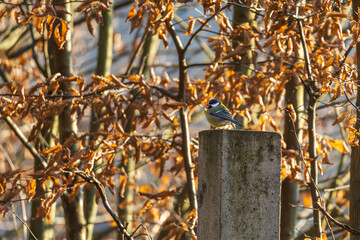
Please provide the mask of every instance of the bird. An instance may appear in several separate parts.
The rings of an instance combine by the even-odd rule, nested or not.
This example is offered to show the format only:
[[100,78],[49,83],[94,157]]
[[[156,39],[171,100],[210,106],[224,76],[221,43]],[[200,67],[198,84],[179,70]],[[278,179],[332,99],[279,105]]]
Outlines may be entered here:
[[223,103],[218,100],[214,98],[212,99],[211,99],[207,105],[207,108],[205,112],[206,117],[211,126],[216,128],[217,127],[221,127],[225,126],[230,123],[232,123],[238,125],[239,127],[243,127],[243,125],[234,120],[229,110]]

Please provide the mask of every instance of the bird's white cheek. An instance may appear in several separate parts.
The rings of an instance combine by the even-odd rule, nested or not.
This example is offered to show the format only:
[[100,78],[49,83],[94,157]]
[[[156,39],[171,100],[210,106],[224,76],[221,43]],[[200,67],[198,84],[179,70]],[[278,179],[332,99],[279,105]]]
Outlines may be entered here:
[[210,105],[213,107],[216,107],[220,105],[220,102],[218,102]]

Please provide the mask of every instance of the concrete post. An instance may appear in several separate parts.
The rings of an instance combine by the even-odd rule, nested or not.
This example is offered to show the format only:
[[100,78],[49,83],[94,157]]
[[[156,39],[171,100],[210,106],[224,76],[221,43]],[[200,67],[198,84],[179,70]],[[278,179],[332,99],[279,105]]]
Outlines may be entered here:
[[273,132],[242,131],[234,130],[207,130],[200,132],[198,187],[199,215],[198,234],[199,240],[251,240],[274,240],[279,239],[280,217],[280,183],[281,161],[281,135]]

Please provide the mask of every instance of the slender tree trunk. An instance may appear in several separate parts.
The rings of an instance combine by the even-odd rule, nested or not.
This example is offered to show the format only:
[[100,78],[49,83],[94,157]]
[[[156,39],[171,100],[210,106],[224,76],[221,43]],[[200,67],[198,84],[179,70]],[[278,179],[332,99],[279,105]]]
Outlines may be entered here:
[[[85,221],[83,209],[83,199],[81,190],[79,193],[73,200],[69,200],[70,189],[62,197],[62,203],[64,211],[66,230],[66,236],[68,240],[85,240],[86,234]],[[68,77],[72,76],[72,44],[70,39],[64,44],[63,49],[59,49],[53,38],[49,42],[49,53],[50,65],[52,74],[57,73],[61,73],[62,76]],[[77,133],[76,119],[72,118],[70,111],[70,105],[67,105],[59,115],[59,127],[60,143],[64,143],[68,138]],[[67,12],[71,12],[71,4],[68,2],[65,3],[61,0],[55,0],[53,3],[65,8]],[[59,14],[58,16],[65,20],[69,24],[71,31],[73,27],[72,20],[72,16],[69,14]],[[67,88],[71,88],[73,83],[64,83],[59,86],[63,94],[70,94]],[[69,147],[72,154],[75,153],[78,147],[76,143]],[[70,38],[71,34],[69,34]]]
[[149,66],[154,63],[153,62],[159,47],[160,41],[157,35],[154,35],[154,31],[150,31],[146,37],[145,42],[143,48],[143,50],[139,65],[140,65],[139,73],[142,73],[147,78],[145,79],[149,79]]
[[[128,232],[132,232],[133,218],[133,209],[132,204],[134,196],[134,188],[132,183],[135,181],[135,177],[136,159],[133,157],[129,157],[126,162],[122,161],[121,167],[125,169],[127,176],[127,185],[123,194],[119,192],[118,195],[118,214],[121,221],[128,224],[127,227]],[[144,74],[145,78],[149,80],[149,67],[153,62],[157,52],[159,44],[159,39],[157,35],[153,35],[153,30],[147,34],[144,45],[142,50],[142,54],[139,63],[138,74]],[[128,116],[124,130],[126,133],[130,133],[133,131],[132,127],[132,123],[134,115],[132,108],[130,108],[126,115]],[[139,93],[139,89],[134,89],[132,92],[134,99]],[[123,234],[119,233],[118,238],[119,240],[123,240],[124,238]]]
[[[132,205],[134,196],[134,188],[132,183],[134,183],[135,173],[136,161],[134,157],[128,157],[126,164],[123,158],[121,166],[125,169],[127,176],[127,185],[122,196],[120,192],[118,194],[118,215],[120,219],[126,226],[128,232],[132,232],[133,216],[133,209]],[[128,133],[132,132],[132,120],[134,115],[133,111],[129,112],[129,117],[124,131]],[[125,240],[125,236],[119,231],[117,239],[121,240]]]
[[[41,204],[41,201],[31,201],[31,211],[30,228],[33,233],[38,239],[49,240],[53,239],[55,235],[54,230],[54,223],[56,211],[56,204],[53,204],[49,212],[49,215],[44,219],[38,216],[38,210]],[[53,117],[47,120],[52,122],[50,133],[46,133],[43,128],[42,132],[41,130],[42,135],[47,143],[51,146],[52,142],[51,134],[53,130],[54,124]],[[48,195],[42,189],[41,183],[41,179],[36,179],[36,191],[37,195]],[[37,161],[34,162],[35,172],[44,169],[41,163]],[[53,184],[52,180],[47,180],[46,185],[46,192],[51,190]],[[35,34],[36,30],[34,25],[31,25],[30,30],[32,39],[35,40]],[[33,57],[35,61],[38,61],[38,56],[36,52],[35,46],[33,46],[32,51]],[[51,68],[45,68],[40,70],[46,78],[52,73],[45,71]],[[26,0],[27,5],[27,9],[30,10],[31,0]],[[41,149],[45,149],[46,145],[45,147],[42,143]],[[29,238],[34,239],[30,233]],[[41,63],[37,62],[39,68]],[[57,127],[57,124],[54,125]],[[46,56],[45,59],[46,62]]]
[[[350,170],[350,223],[351,227],[356,228],[354,229],[360,230],[360,146],[355,146],[357,147],[352,147],[351,159]],[[353,7],[353,18],[357,23],[358,19],[358,10],[360,6],[359,1],[352,1]],[[355,60],[356,58],[357,69],[360,70],[360,43],[356,43],[356,53]],[[360,90],[359,86],[360,82],[359,78],[359,74],[357,72],[357,96],[356,105],[359,106],[360,104]],[[358,111],[357,114],[356,129],[360,130],[360,114]],[[350,240],[359,240],[360,236],[351,234]]]
[[[99,37],[98,46],[98,56],[96,74],[99,75],[106,76],[110,74],[111,72],[113,45],[113,27],[112,23],[113,15],[113,4],[109,5],[110,11],[108,12],[104,11],[102,12],[103,18],[103,25],[100,25]],[[94,223],[96,218],[98,206],[96,202],[96,190],[95,186],[93,186],[86,190],[84,194],[85,199],[84,202],[84,208],[86,223],[86,239],[91,240],[93,236]],[[98,146],[98,143],[95,138],[93,133],[100,131],[101,125],[95,123],[99,116],[97,114],[93,109],[91,113],[90,134],[90,144],[91,148],[95,151]],[[100,160],[94,163],[95,171],[100,164]]]
[[[308,119],[309,141],[309,156],[312,161],[310,162],[311,172],[311,176],[313,180],[313,182],[316,186],[318,183],[318,168],[316,158],[316,131],[315,127],[316,113],[316,100],[313,96],[309,96],[308,115]],[[321,234],[321,218],[320,213],[321,212],[316,209],[313,210],[315,236],[320,238]],[[314,203],[318,201],[319,197],[319,195],[317,191],[314,186],[310,185],[310,189],[311,195],[312,196],[313,206],[315,206]]]
[[[196,187],[194,175],[194,169],[192,161],[190,145],[190,139],[189,126],[188,121],[187,108],[185,107],[181,107],[179,112],[180,118],[181,131],[182,139],[182,154],[186,176],[188,193],[191,211],[197,211],[198,207],[196,192]],[[173,25],[168,23],[167,28],[176,47],[177,52],[178,56],[179,70],[179,88],[178,90],[177,101],[182,102],[186,105],[186,85],[189,80],[188,78],[187,65],[185,55],[187,48],[184,48],[181,41],[179,37],[176,33],[175,29]],[[195,235],[194,229],[197,219],[193,218],[190,224],[190,230],[191,234]]]
[[[304,89],[302,86],[300,88],[296,83],[296,79],[292,78],[286,85],[285,101],[285,105],[292,104],[296,112],[296,122],[294,123],[289,113],[286,113],[285,118],[284,136],[284,140],[287,145],[287,149],[294,149],[299,150],[298,138],[300,142],[301,140],[299,132],[302,127],[303,123],[302,117],[304,109],[303,103]],[[280,240],[289,240],[294,239],[295,231],[295,226],[297,218],[297,207],[291,205],[298,205],[299,201],[299,190],[297,182],[288,178],[283,180],[281,190],[281,227]],[[295,125],[296,129],[293,129]]]
[[[318,202],[320,197],[317,191],[316,187],[318,183],[318,169],[316,157],[316,118],[316,106],[318,95],[316,87],[316,81],[313,79],[311,66],[310,59],[306,43],[305,35],[303,29],[303,25],[301,20],[297,20],[298,24],[301,42],[302,47],[305,61],[305,66],[307,74],[307,82],[306,86],[308,94],[309,99],[308,106],[308,118],[307,120],[308,124],[309,144],[308,153],[311,160],[310,165],[310,173],[312,180],[311,179],[310,190],[312,198],[312,203],[314,207],[316,202]],[[321,218],[320,211],[314,208],[313,212],[314,226],[314,236],[320,238],[321,238]],[[300,16],[300,6],[302,3],[302,1],[298,1],[296,11],[296,16]]]
[[[247,47],[241,55],[241,60],[238,62],[241,64],[234,69],[241,72],[245,75],[250,76],[252,72],[251,68],[257,67],[252,65],[253,54],[252,50],[255,46],[255,43],[253,39],[250,40],[250,42],[246,42],[243,34],[237,38],[233,40],[233,47],[236,48],[240,44],[249,45],[252,47]],[[257,23],[254,19],[256,14],[248,8],[238,6],[234,5],[233,10],[233,23],[234,29],[238,25],[245,23],[249,23],[251,27],[256,27]],[[251,1],[247,0],[242,2],[247,5],[250,6],[256,6],[258,1]]]
[[[235,68],[235,71],[247,76],[251,76],[252,70],[256,68],[253,63],[253,53],[252,49],[255,49],[255,42],[252,37],[248,43],[247,40],[244,36],[242,33],[239,37],[235,38],[232,42],[234,50],[239,44],[248,45],[248,47],[244,47],[242,54],[240,55],[241,59],[233,61],[239,63]],[[244,7],[234,5],[233,10],[233,28],[235,28],[239,25],[246,23],[249,23],[249,25],[256,28],[258,23],[254,20],[255,16],[255,13]],[[255,104],[257,105],[252,106],[251,111],[258,117],[260,110],[259,104]],[[248,119],[243,117],[238,117],[238,121],[246,128],[248,123]],[[259,0],[251,1],[247,0],[242,2],[248,6],[256,6]]]
[[[46,240],[50,240],[54,239],[55,235],[54,230],[54,225],[56,210],[56,204],[53,204],[50,210],[49,216],[43,219],[41,217],[37,217],[38,209],[41,203],[40,201],[32,201],[31,208],[31,214],[30,229],[38,239]],[[46,133],[43,128],[42,133],[47,143],[51,146],[53,145],[51,135],[53,132],[53,128],[57,128],[57,119],[52,118],[53,121],[51,129],[49,133]],[[41,179],[36,179],[36,195],[47,195],[42,189],[41,183]],[[53,184],[52,180],[48,180],[45,184],[46,188],[46,192],[49,191],[50,193]],[[35,172],[43,169],[42,165],[39,161],[35,161],[34,166],[35,164]],[[30,240],[34,239],[30,233]],[[46,149],[43,146],[42,149]]]

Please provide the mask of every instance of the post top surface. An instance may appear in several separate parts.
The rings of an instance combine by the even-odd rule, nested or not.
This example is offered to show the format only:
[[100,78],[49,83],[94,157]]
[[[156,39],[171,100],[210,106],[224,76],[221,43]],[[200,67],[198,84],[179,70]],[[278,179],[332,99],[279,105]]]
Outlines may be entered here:
[[273,135],[274,137],[278,137],[279,139],[283,138],[281,134],[277,132],[263,131],[244,130],[237,129],[233,130],[227,129],[213,129],[211,130],[204,130],[199,132],[199,135],[205,135],[214,134],[218,135],[226,134],[245,135]]

